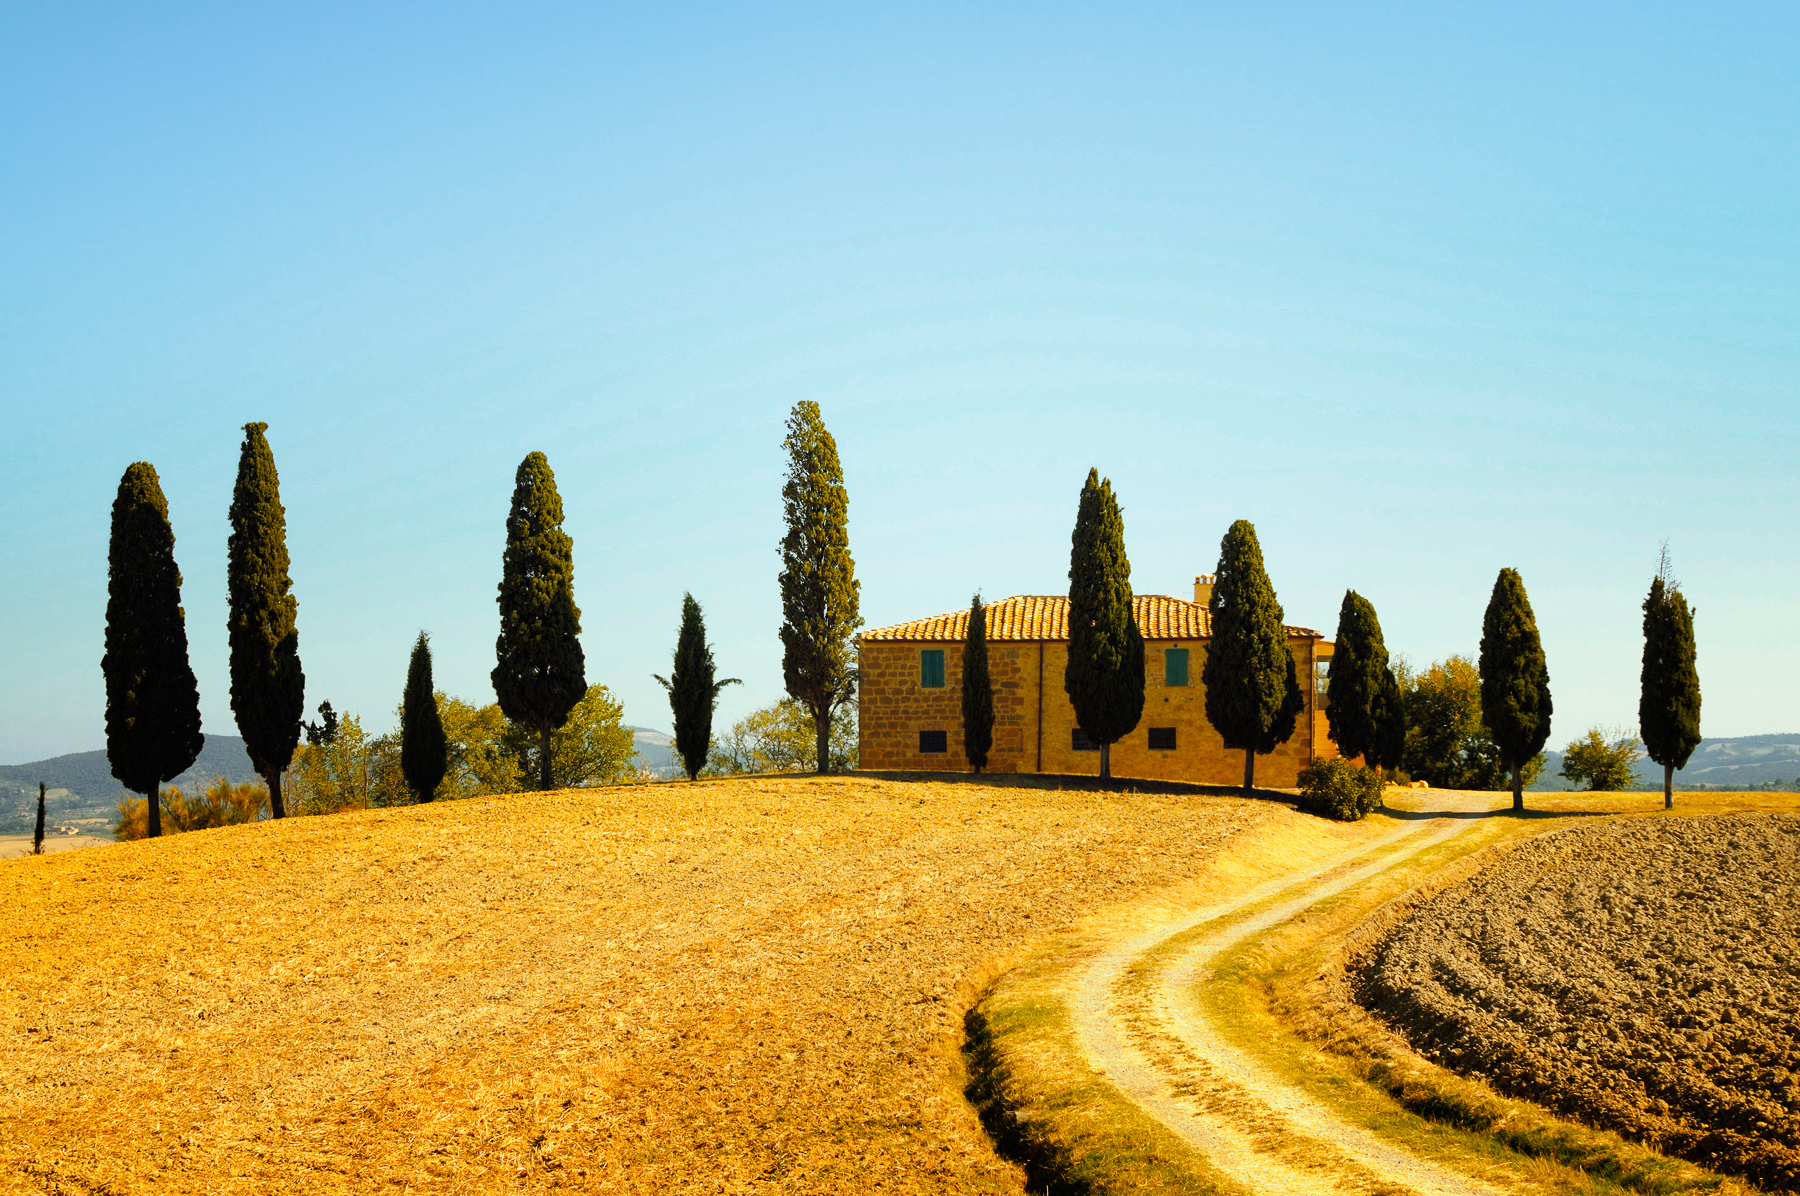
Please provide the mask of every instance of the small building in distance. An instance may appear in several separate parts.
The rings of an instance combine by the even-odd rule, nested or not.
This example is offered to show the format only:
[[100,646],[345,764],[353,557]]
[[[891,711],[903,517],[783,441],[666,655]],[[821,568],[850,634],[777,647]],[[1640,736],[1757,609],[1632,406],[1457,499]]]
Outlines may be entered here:
[[[858,638],[860,655],[859,768],[871,770],[970,770],[962,742],[961,661],[970,612],[963,610],[863,632]],[[1139,726],[1112,747],[1113,776],[1236,786],[1243,782],[1243,751],[1229,751],[1206,717],[1201,671],[1210,636],[1211,576],[1196,577],[1194,601],[1162,595],[1135,595],[1132,609],[1146,648],[1145,702]],[[994,691],[995,725],[987,772],[1098,774],[1098,750],[1080,731],[1063,684],[1068,652],[1068,598],[1064,595],[1022,595],[986,605],[990,674]],[[1313,759],[1337,756],[1323,712],[1323,669],[1333,645],[1315,630],[1291,626],[1285,629],[1308,702],[1289,741],[1255,763],[1258,786],[1291,787]]]

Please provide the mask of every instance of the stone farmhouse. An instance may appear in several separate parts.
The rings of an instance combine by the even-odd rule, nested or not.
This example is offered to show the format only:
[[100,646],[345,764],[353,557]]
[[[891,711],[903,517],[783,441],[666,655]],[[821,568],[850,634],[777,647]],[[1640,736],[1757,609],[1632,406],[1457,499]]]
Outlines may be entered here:
[[[861,670],[859,764],[861,769],[968,771],[961,724],[961,657],[969,620],[967,609],[864,632],[858,638]],[[1211,576],[1196,577],[1194,601],[1162,595],[1135,595],[1132,609],[1146,648],[1145,703],[1138,727],[1111,748],[1114,776],[1236,786],[1242,783],[1244,753],[1227,749],[1205,715],[1201,670],[1210,635]],[[1062,595],[1025,595],[987,604],[987,631],[996,720],[988,772],[1098,774],[1098,750],[1079,729],[1063,685],[1068,649],[1068,598]],[[1293,787],[1299,771],[1318,758],[1337,756],[1323,712],[1323,673],[1334,646],[1317,631],[1289,625],[1287,641],[1308,699],[1291,740],[1255,763],[1258,785]]]

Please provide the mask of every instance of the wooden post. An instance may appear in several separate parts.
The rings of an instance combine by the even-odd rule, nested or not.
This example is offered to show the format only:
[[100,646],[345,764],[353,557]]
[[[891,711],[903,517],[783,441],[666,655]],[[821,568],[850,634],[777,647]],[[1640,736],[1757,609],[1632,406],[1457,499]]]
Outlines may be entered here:
[[45,834],[46,812],[46,784],[40,781],[40,790],[36,817],[33,854],[42,854]]

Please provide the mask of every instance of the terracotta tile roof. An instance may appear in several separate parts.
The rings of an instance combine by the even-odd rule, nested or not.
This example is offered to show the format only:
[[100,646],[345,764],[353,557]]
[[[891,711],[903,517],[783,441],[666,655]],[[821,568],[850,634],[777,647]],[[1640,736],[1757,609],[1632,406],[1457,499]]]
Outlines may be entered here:
[[[1055,641],[1068,639],[1068,598],[1062,595],[1021,595],[987,604],[987,634],[989,641]],[[1149,640],[1203,639],[1210,636],[1210,616],[1206,608],[1181,598],[1147,594],[1133,596],[1134,615],[1142,635]],[[859,640],[913,642],[960,641],[966,638],[969,611],[963,610],[862,632]],[[1289,625],[1288,636],[1319,638],[1319,632]]]

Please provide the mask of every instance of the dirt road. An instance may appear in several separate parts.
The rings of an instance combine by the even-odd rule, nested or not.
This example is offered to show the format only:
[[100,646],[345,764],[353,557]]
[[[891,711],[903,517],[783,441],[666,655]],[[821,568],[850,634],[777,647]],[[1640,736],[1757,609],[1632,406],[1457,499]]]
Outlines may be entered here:
[[1217,958],[1231,948],[1342,891],[1464,831],[1496,810],[1496,794],[1434,793],[1430,816],[1308,868],[1276,877],[1229,902],[1187,914],[1121,943],[1097,957],[1078,982],[1074,1012],[1078,1041],[1094,1067],[1141,1107],[1204,1155],[1228,1179],[1261,1196],[1290,1193],[1317,1196],[1405,1191],[1452,1196],[1487,1196],[1497,1189],[1406,1153],[1337,1117],[1227,1040],[1195,997]]

